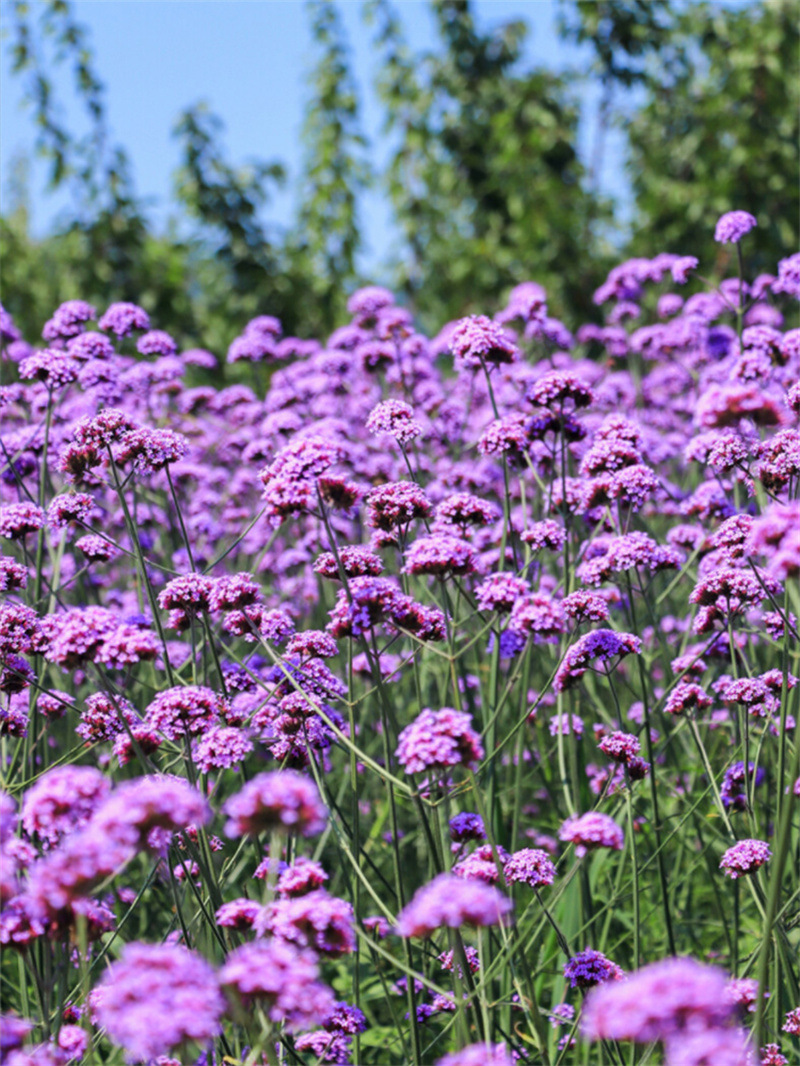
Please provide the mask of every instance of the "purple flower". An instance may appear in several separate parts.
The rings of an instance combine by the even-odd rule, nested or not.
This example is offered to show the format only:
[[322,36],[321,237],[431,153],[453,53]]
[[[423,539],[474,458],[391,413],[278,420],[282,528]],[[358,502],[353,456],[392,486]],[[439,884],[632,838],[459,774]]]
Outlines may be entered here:
[[449,495],[436,506],[434,516],[433,532],[451,533],[460,529],[462,536],[466,535],[468,526],[485,526],[497,520],[499,516],[499,510],[494,504],[466,492]]
[[757,221],[753,215],[745,211],[735,210],[722,215],[716,224],[714,236],[715,241],[722,243],[738,243],[742,237],[757,225]]
[[396,756],[407,773],[423,772],[428,769],[445,769],[452,766],[463,765],[471,769],[485,756],[479,735],[472,729],[472,716],[447,707],[435,712],[426,707],[399,735]]
[[192,573],[170,580],[158,597],[158,606],[165,610],[176,610],[190,614],[197,614],[210,609],[211,597],[215,588],[215,580],[209,576]]
[[520,882],[535,888],[552,885],[556,875],[556,868],[547,853],[540,849],[526,848],[513,853],[504,864],[503,870],[505,878],[509,883]]
[[295,1040],[295,1048],[299,1051],[307,1051],[311,1053],[315,1061],[324,1063],[347,1064],[351,1063],[351,1042],[348,1037],[341,1033],[324,1030],[317,1030],[298,1036]]
[[262,909],[260,904],[254,900],[243,898],[238,898],[222,905],[216,912],[216,923],[222,927],[231,928],[239,932],[251,930]]
[[[685,284],[688,280],[689,274],[697,268],[699,260],[693,256],[681,256],[676,259],[671,268],[671,272],[673,280],[676,284]],[[675,310],[669,313],[676,313],[681,307],[675,307],[673,302]]]
[[599,749],[609,756],[613,761],[625,764],[629,763],[631,759],[639,754],[641,746],[639,740],[633,735],[619,731],[615,731],[602,737],[598,744]]
[[413,519],[429,517],[431,510],[431,506],[423,490],[413,482],[402,481],[383,485],[372,491],[367,498],[368,525],[372,528],[389,532],[399,527],[407,527]]
[[111,966],[93,994],[93,1004],[99,1024],[105,1028],[112,1042],[123,1047],[129,1062],[140,1062],[167,1053],[189,1041],[208,1042],[221,1032],[220,1020],[225,1005],[213,971],[201,956],[179,945],[131,943],[123,948],[121,958]]
[[73,429],[73,436],[76,443],[81,446],[96,449],[104,449],[110,444],[120,439],[126,434],[138,428],[137,424],[123,411],[116,408],[105,408],[97,415],[84,417],[78,420]]
[[581,816],[572,816],[563,823],[559,831],[559,840],[575,844],[576,855],[582,857],[590,850],[601,847],[616,850],[622,850],[624,839],[623,831],[611,817],[600,812],[591,811]]
[[557,552],[564,546],[566,535],[564,528],[553,520],[548,519],[533,523],[522,533],[521,540],[530,545],[533,551],[538,551],[546,548]]
[[34,503],[12,503],[0,507],[0,536],[9,539],[18,539],[44,528],[46,521],[45,512]]
[[299,856],[292,865],[283,870],[279,875],[276,887],[277,894],[284,897],[297,897],[313,891],[323,885],[328,879],[328,875],[320,864],[313,860]]
[[513,414],[491,422],[478,440],[477,447],[479,454],[487,456],[499,456],[503,455],[510,460],[517,460],[527,453],[530,443],[525,427],[523,415]]
[[207,773],[214,769],[237,767],[253,749],[253,742],[244,730],[231,726],[221,726],[211,725],[193,746],[193,757],[198,767],[202,772]]
[[724,853],[720,862],[720,867],[731,879],[736,879],[754,871],[765,864],[773,856],[767,842],[751,839],[746,839],[738,842]]
[[172,463],[178,462],[185,457],[188,449],[188,440],[182,435],[168,429],[137,429],[124,436],[114,454],[115,462],[121,465],[134,461],[136,469],[139,473],[152,473]]
[[4,652],[28,654],[43,651],[48,644],[39,617],[33,609],[22,604],[10,602],[0,606],[0,651]]
[[4,308],[0,304],[0,340],[7,342],[19,342],[21,339],[21,335],[14,323],[11,314]]
[[641,640],[633,634],[606,629],[599,629],[588,633],[573,644],[567,651],[555,675],[554,686],[557,690],[562,691],[573,686],[584,674],[593,660],[599,660],[603,665],[617,656],[623,657],[629,654],[638,654],[642,648]]
[[18,563],[9,556],[0,556],[0,591],[5,592],[20,588],[26,588],[28,580],[28,568],[22,564]]
[[26,1037],[34,1027],[34,1023],[11,1014],[4,1014],[0,1015],[0,1054],[6,1062],[5,1056],[22,1046]]
[[529,591],[530,587],[527,581],[508,573],[503,572],[490,575],[476,588],[476,597],[478,610],[488,611],[509,612],[514,605],[515,601]]
[[86,332],[71,338],[67,345],[67,352],[73,358],[81,362],[104,362],[112,359],[115,353],[114,347],[111,341],[101,333],[93,332]]
[[177,344],[169,334],[161,330],[151,330],[138,338],[136,345],[138,353],[146,355],[170,356],[177,354]]
[[86,493],[65,493],[53,498],[47,510],[47,520],[50,527],[56,529],[65,527],[72,522],[84,523],[95,506],[93,497]]
[[566,630],[566,621],[561,603],[546,593],[536,592],[521,596],[514,604],[509,621],[509,628],[516,633],[531,639],[536,643],[557,643],[559,638]]
[[[666,1054],[665,1063],[669,1066],[751,1066],[754,1062],[748,1048],[746,1032],[739,1028],[700,1028],[673,1036],[666,1041]],[[761,1056],[761,1066],[786,1066],[787,1059],[778,1064]]]
[[52,317],[45,325],[42,332],[43,339],[49,342],[62,338],[66,339],[81,333],[84,323],[96,319],[96,309],[83,300],[69,300],[59,306]]
[[[753,1014],[757,1009],[758,988],[758,981],[754,979],[731,979],[727,986],[727,994],[729,999],[742,1010]],[[765,997],[770,993],[764,993]]]
[[[720,790],[721,799],[725,807],[740,811],[745,810],[747,806],[747,798],[744,790],[745,778],[744,761],[738,761],[726,770]],[[756,769],[755,764],[751,761],[749,765],[749,774],[751,785],[757,786],[764,781],[766,774],[764,767],[760,766]]]
[[[775,1043],[769,1043],[760,1049],[760,1057],[759,1062],[760,1066],[789,1066],[789,1061],[782,1053],[779,1045]],[[731,1066],[739,1066],[739,1063],[744,1062],[746,1066],[750,1066],[752,1060],[751,1053],[747,1047],[747,1034],[743,1031],[739,1031],[740,1043],[740,1055],[744,1052],[744,1059],[735,1060],[733,1056],[735,1049],[735,1044],[731,1040]]]
[[360,1009],[343,1001],[337,1001],[332,1012],[325,1020],[323,1024],[325,1029],[330,1032],[335,1032],[350,1035],[366,1031],[367,1025],[365,1016]]
[[462,879],[451,874],[441,874],[417,891],[412,899],[399,914],[396,929],[397,934],[404,937],[426,937],[442,926],[459,929],[462,925],[483,926],[498,924],[513,908],[512,902],[495,888],[480,881]]
[[366,428],[373,434],[384,434],[394,437],[402,447],[406,447],[413,440],[421,435],[422,427],[413,417],[413,410],[411,406],[403,401],[390,399],[378,404],[371,412],[366,422]]
[[470,543],[457,537],[438,533],[418,538],[412,543],[406,552],[404,573],[413,574],[425,574],[439,576],[450,574],[469,574],[475,570],[475,553]]
[[592,949],[587,949],[570,958],[564,967],[564,975],[569,981],[572,988],[587,989],[606,982],[622,980],[625,975],[621,968],[600,952]]
[[576,569],[576,575],[584,584],[597,585],[608,580],[612,575],[643,567],[653,573],[666,569],[679,568],[683,557],[676,549],[659,545],[646,533],[636,532],[616,537],[597,537],[584,552],[583,560]]
[[[480,958],[477,950],[469,946],[465,946],[465,954],[469,971],[474,974],[480,970]],[[437,957],[444,971],[451,972],[454,970],[454,952],[451,950],[442,953]],[[461,964],[456,960],[455,969],[461,979],[463,979],[463,972]]]
[[567,1024],[571,1024],[575,1017],[575,1008],[567,1002],[558,1004],[552,1008],[550,1015],[552,1027],[556,1030],[560,1025]]
[[4,791],[0,790],[0,845],[5,844],[14,833],[17,824],[18,818],[16,811],[16,805],[14,799]]
[[508,861],[509,855],[502,847],[497,846],[496,851],[497,857],[495,857],[495,848],[490,844],[484,844],[453,866],[452,871],[454,875],[465,879],[482,881],[488,884],[494,884],[500,879],[500,873],[504,863]]
[[594,396],[590,387],[575,374],[561,371],[557,371],[545,375],[532,384],[526,392],[526,399],[534,405],[562,411],[565,407],[576,408],[588,406],[593,402]]
[[159,693],[148,706],[146,712],[146,720],[148,725],[171,741],[188,734],[204,734],[222,715],[226,705],[223,698],[204,686],[187,685],[169,688]]
[[319,973],[316,954],[308,949],[300,949],[286,940],[275,939],[268,941],[263,940],[245,944],[230,953],[219,974],[219,983],[248,1009],[254,1004],[262,1005],[271,1021],[285,1024],[290,1033],[322,1024],[334,1011],[336,1002],[330,989],[318,980]]
[[355,934],[353,928],[353,909],[349,903],[331,895],[322,888],[298,896],[286,897],[276,900],[261,911],[255,922],[255,931],[260,937],[268,934],[291,942],[302,948],[309,947],[319,954],[336,958],[353,951],[355,947]]
[[326,826],[328,813],[321,801],[316,785],[309,777],[292,770],[285,770],[259,774],[246,784],[243,789],[224,804],[223,809],[228,818],[226,833],[230,836],[256,835],[263,831],[279,830],[311,836],[321,833]]
[[604,984],[590,993],[584,1007],[581,1029],[588,1040],[630,1040],[641,1043],[669,1039],[680,1032],[713,1029],[724,1026],[736,1011],[725,995],[726,981],[724,973],[688,958],[671,958],[646,966],[623,981]]
[[450,337],[450,348],[453,354],[456,369],[473,369],[485,364],[489,367],[512,362],[518,358],[518,351],[502,327],[481,315],[473,315],[458,322]]
[[29,836],[38,835],[42,841],[53,845],[63,836],[82,827],[109,793],[111,784],[100,772],[92,767],[65,765],[53,769],[42,775],[25,794],[21,812],[23,827]]
[[536,282],[528,281],[515,286],[509,295],[507,307],[496,315],[496,321],[502,324],[518,319],[531,326],[541,326],[547,311],[546,301],[547,297],[545,289]]
[[141,331],[149,330],[150,325],[149,316],[142,308],[132,303],[120,302],[110,305],[98,323],[100,330],[107,332],[112,332],[118,337],[125,337],[134,330]]
[[482,818],[477,814],[469,812],[463,812],[450,819],[449,826],[451,840],[458,844],[468,840],[483,840],[487,836]]
[[69,1059],[81,1059],[86,1052],[90,1037],[86,1030],[78,1025],[70,1025],[62,1025],[58,1033],[57,1043],[59,1048],[66,1053]]
[[322,553],[317,559],[314,565],[314,572],[332,580],[340,580],[339,563],[348,578],[380,575],[384,568],[381,558],[368,548],[361,546],[347,546],[338,550],[338,561],[332,552]]
[[468,1045],[460,1050],[444,1056],[436,1062],[436,1066],[514,1066],[514,1060],[504,1044],[493,1045],[486,1043]]
[[347,310],[353,317],[358,325],[365,326],[372,324],[378,312],[385,308],[390,307],[394,304],[394,298],[390,290],[377,286],[367,286],[356,290],[347,302]]
[[772,288],[773,292],[787,294],[800,300],[800,253],[796,253],[778,262],[778,279],[773,282]]
[[259,628],[261,636],[272,644],[283,645],[295,632],[295,625],[292,619],[285,611],[278,609],[264,612],[261,618]]
[[564,598],[561,603],[562,608],[567,617],[579,624],[589,622],[600,622],[608,620],[610,613],[608,601],[602,595],[582,590],[577,590]]

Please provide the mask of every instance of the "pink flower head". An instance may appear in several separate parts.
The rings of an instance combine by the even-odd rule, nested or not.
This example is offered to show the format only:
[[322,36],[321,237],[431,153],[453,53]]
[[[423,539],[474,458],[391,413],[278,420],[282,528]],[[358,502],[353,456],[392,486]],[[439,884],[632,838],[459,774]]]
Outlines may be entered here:
[[456,369],[478,369],[482,363],[491,366],[513,362],[518,356],[518,351],[502,327],[482,315],[473,315],[458,322],[449,339],[451,352],[453,352]]
[[327,811],[322,802],[315,784],[309,777],[294,770],[284,770],[258,774],[224,804],[223,809],[227,816],[226,833],[230,836],[256,835],[263,831],[280,830],[313,837],[323,831],[327,822]]
[[150,326],[149,316],[142,308],[132,303],[119,302],[110,305],[98,323],[100,330],[113,333],[118,337],[125,337],[134,330],[141,331],[147,331]]
[[591,850],[602,847],[621,851],[624,843],[624,832],[611,817],[600,812],[592,811],[580,816],[572,816],[563,823],[559,832],[559,840],[575,844],[576,855],[581,857]]
[[399,735],[396,756],[407,773],[423,772],[428,769],[441,769],[461,765],[472,768],[485,756],[479,736],[472,727],[472,715],[449,708],[436,711],[426,708]]
[[625,975],[621,968],[600,952],[592,949],[587,949],[570,958],[564,967],[564,975],[569,981],[572,988],[588,989],[607,982],[622,980]]
[[484,1043],[468,1045],[460,1050],[444,1056],[436,1062],[436,1066],[514,1066],[514,1060],[503,1043],[494,1045]]
[[742,237],[757,225],[757,221],[753,215],[743,210],[736,210],[724,214],[720,217],[716,225],[714,239],[720,243],[738,243]]
[[614,658],[639,653],[642,645],[640,638],[632,634],[608,629],[598,629],[585,634],[568,649],[557,671],[554,681],[554,687],[560,691],[572,687],[584,674],[595,659],[604,665]]
[[772,854],[767,843],[759,840],[746,839],[738,842],[724,853],[719,865],[727,875],[733,879],[737,879],[760,868],[771,858]]
[[287,941],[276,938],[247,943],[230,953],[219,974],[220,985],[234,998],[238,998],[247,1010],[254,1004],[262,1005],[271,1021],[284,1023],[290,1032],[310,1028],[323,1022],[335,1008],[335,999],[330,989],[319,981],[319,971],[316,953],[308,949],[302,949]]
[[513,853],[505,863],[503,869],[506,881],[510,883],[520,882],[535,888],[552,885],[556,875],[556,868],[547,853],[540,849],[526,848]]
[[615,731],[602,737],[598,745],[599,749],[616,762],[627,764],[631,759],[639,754],[641,745],[638,739],[633,735],[619,731]]
[[442,926],[459,929],[462,925],[483,926],[498,924],[512,909],[513,903],[492,886],[476,880],[465,880],[451,874],[441,874],[419,890],[398,916],[396,931],[402,937],[426,937]]
[[585,1003],[581,1028],[587,1040],[630,1040],[640,1043],[669,1039],[678,1033],[723,1027],[733,1016],[736,1009],[725,996],[726,978],[722,971],[701,964],[690,958],[670,958],[645,967],[629,976],[625,981],[606,983],[590,992]]
[[46,519],[45,512],[34,503],[12,503],[0,507],[0,536],[9,539],[20,539],[45,527]]
[[112,1041],[123,1048],[130,1062],[149,1061],[189,1041],[207,1042],[219,1034],[224,1004],[213,970],[201,956],[179,945],[132,943],[125,946],[119,960],[111,965],[93,995],[98,1024],[104,1027]]
[[460,538],[439,533],[421,537],[412,543],[406,553],[406,561],[402,572],[410,574],[424,574],[440,576],[451,574],[469,574],[475,570],[475,553],[470,543]]
[[366,428],[373,434],[383,434],[394,437],[401,446],[405,447],[422,433],[422,427],[413,417],[413,409],[407,402],[390,399],[377,405],[371,412],[366,422]]

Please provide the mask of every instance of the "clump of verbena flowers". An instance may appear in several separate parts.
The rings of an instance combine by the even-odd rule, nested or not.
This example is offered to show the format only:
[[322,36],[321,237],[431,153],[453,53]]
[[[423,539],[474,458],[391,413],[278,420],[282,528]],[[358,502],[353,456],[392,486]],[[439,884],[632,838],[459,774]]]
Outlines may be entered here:
[[711,286],[694,256],[659,253],[617,265],[594,296],[600,322],[563,324],[537,282],[521,280],[501,309],[456,320],[429,338],[386,288],[360,288],[348,301],[349,321],[317,341],[287,336],[268,309],[243,326],[225,356],[240,383],[222,387],[218,353],[181,347],[136,303],[99,309],[78,298],[56,308],[35,345],[0,311],[0,757],[0,920],[3,1062],[270,1063],[558,1064],[661,1061],[676,1066],[791,1063],[800,1053],[800,963],[793,919],[800,834],[800,331],[791,324],[800,292],[800,256],[786,256],[770,275],[747,275],[747,246],[758,238],[757,219],[738,209],[719,219],[720,261],[732,274]]

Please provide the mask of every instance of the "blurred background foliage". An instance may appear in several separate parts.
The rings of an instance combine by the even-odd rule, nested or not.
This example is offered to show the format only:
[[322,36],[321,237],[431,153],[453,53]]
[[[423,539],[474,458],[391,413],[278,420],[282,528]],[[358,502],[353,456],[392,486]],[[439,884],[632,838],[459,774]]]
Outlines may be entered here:
[[[619,257],[668,251],[697,254],[706,270],[726,271],[726,249],[711,240],[717,214],[742,207],[759,217],[752,248],[755,269],[768,271],[798,244],[799,0],[755,0],[733,4],[655,0],[557,0],[563,40],[590,46],[592,69],[566,74],[523,63],[524,18],[481,33],[468,0],[430,0],[438,36],[422,54],[411,50],[403,37],[402,6],[387,0],[365,0],[362,6],[379,61],[376,87],[389,159],[380,167],[360,128],[359,97],[340,11],[334,2],[315,0],[307,5],[314,50],[303,132],[305,151],[297,215],[281,228],[263,223],[262,208],[287,177],[279,160],[239,167],[226,157],[223,120],[198,104],[180,115],[172,131],[182,154],[174,185],[178,220],[158,230],[134,187],[125,147],[111,142],[103,93],[89,39],[65,0],[11,4],[6,43],[37,127],[37,151],[48,160],[50,188],[69,190],[73,206],[68,220],[41,238],[31,236],[25,163],[16,165],[1,222],[2,300],[30,341],[58,303],[79,296],[103,307],[115,299],[140,303],[185,346],[202,344],[221,355],[250,316],[277,314],[288,334],[322,335],[341,322],[347,293],[372,278],[358,277],[361,193],[380,186],[390,200],[396,235],[381,272],[429,330],[469,311],[494,311],[513,284],[533,278],[547,287],[553,312],[574,322],[595,314],[590,294]],[[624,210],[602,193],[598,179],[611,130],[623,131],[628,152],[613,164],[628,167],[633,201]],[[68,67],[90,131],[79,137],[61,122],[51,75],[56,66]],[[589,150],[580,158],[577,78],[595,80],[599,100]]]

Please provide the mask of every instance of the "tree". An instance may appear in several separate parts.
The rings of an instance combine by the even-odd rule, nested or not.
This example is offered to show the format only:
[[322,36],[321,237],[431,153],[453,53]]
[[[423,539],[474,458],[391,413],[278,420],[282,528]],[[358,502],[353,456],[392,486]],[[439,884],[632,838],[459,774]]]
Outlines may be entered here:
[[[49,188],[67,187],[73,201],[70,216],[46,240],[35,240],[30,236],[27,203],[22,191],[25,178],[19,169],[13,183],[11,209],[0,222],[0,253],[3,259],[3,300],[26,336],[35,341],[42,324],[60,302],[80,296],[102,308],[113,300],[133,300],[144,305],[155,319],[181,336],[191,329],[192,315],[185,268],[185,249],[178,240],[153,236],[133,184],[126,150],[110,141],[106,120],[105,89],[96,73],[86,30],[75,21],[66,0],[49,0],[33,8],[23,1],[13,4],[12,69],[25,80],[25,98],[33,113],[37,151],[48,163]],[[78,137],[62,123],[52,80],[53,69],[65,63],[72,68],[75,94],[88,119],[88,133]]]
[[690,4],[677,18],[673,33],[677,57],[668,70],[648,79],[646,99],[629,124],[630,166],[636,211],[631,251],[637,253],[651,246],[654,233],[665,251],[699,251],[704,269],[721,271],[728,268],[731,249],[713,242],[714,219],[722,213],[740,207],[756,215],[759,225],[746,244],[751,270],[774,272],[777,260],[796,248],[800,232],[797,182],[800,135],[800,5],[797,0],[771,0],[767,3],[733,6]]
[[299,213],[289,243],[295,255],[303,257],[313,286],[313,299],[319,302],[324,318],[331,324],[343,312],[347,286],[352,286],[356,275],[356,256],[362,242],[358,211],[358,194],[370,182],[370,172],[365,153],[367,143],[361,131],[357,88],[350,69],[347,42],[336,6],[326,0],[315,0],[307,5],[311,18],[312,37],[320,53],[309,79],[312,91],[306,111],[303,133],[306,150],[303,175],[299,184]]
[[519,70],[526,25],[522,21],[509,22],[486,34],[477,30],[468,0],[434,0],[432,6],[442,47],[412,58],[389,0],[372,0],[368,10],[374,23],[381,64],[378,88],[386,110],[386,127],[396,145],[389,168],[387,187],[407,246],[396,256],[398,276],[415,308],[431,323],[473,310],[491,309],[511,285],[531,277],[546,285],[556,304],[586,310],[593,282],[587,265],[593,237],[591,222],[605,210],[583,187],[584,173],[576,152],[578,107],[564,79],[543,69]]

